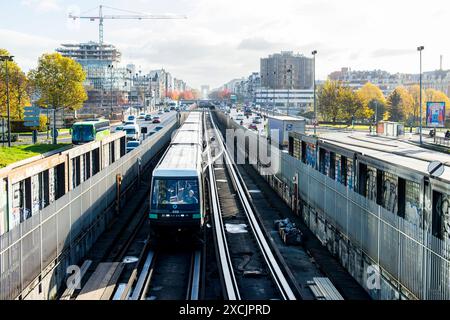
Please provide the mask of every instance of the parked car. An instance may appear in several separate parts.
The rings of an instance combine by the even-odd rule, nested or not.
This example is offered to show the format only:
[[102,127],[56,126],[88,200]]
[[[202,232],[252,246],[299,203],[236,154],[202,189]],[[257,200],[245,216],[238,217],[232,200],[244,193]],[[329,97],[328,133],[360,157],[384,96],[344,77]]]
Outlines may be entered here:
[[249,129],[254,130],[258,130],[257,126],[255,125],[257,124],[251,123],[248,127]]
[[243,114],[239,114],[236,116],[236,120],[239,121],[245,120],[243,119],[245,118]]
[[152,120],[152,116],[150,114],[146,114],[145,117],[145,121],[151,121]]
[[164,114],[164,111],[163,110],[159,110],[158,113],[160,115]]
[[160,117],[158,116],[154,116],[156,117],[153,117],[152,123],[161,123]]
[[170,112],[169,108],[164,108],[164,112]]
[[160,131],[162,128],[163,130],[163,126],[158,126],[154,128],[155,132]]
[[138,147],[139,147],[140,143],[139,141],[128,141],[126,147],[126,151],[127,153],[130,152]]
[[115,128],[115,132],[123,131],[124,128],[125,127],[120,125]]
[[145,114],[144,113],[140,113],[140,116],[139,114],[138,119],[143,120],[145,119]]

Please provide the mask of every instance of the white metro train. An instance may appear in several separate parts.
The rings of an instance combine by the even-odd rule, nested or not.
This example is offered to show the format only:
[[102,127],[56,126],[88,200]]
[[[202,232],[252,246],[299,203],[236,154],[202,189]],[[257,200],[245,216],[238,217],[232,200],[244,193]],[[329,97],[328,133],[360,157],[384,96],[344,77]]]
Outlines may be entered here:
[[187,230],[200,230],[204,223],[205,217],[204,184],[202,169],[203,135],[203,112],[191,112],[183,124],[177,131],[173,137],[169,147],[156,167],[153,172],[150,199],[150,210],[149,214],[150,228],[155,231],[174,230],[180,231]]

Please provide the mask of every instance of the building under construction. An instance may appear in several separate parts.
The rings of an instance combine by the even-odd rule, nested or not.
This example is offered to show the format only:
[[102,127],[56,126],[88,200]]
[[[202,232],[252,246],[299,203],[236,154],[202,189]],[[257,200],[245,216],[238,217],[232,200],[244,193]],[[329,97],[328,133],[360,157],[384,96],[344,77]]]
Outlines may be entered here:
[[122,72],[121,68],[117,68],[121,58],[121,53],[114,45],[106,44],[101,44],[91,41],[86,43],[68,44],[63,44],[56,51],[62,54],[63,56],[72,58],[81,64],[86,73],[85,87],[88,94],[88,99],[85,103],[85,111],[91,112],[94,110],[99,113],[104,109],[108,109],[112,105],[115,107],[127,101],[128,84],[126,82],[126,72]]

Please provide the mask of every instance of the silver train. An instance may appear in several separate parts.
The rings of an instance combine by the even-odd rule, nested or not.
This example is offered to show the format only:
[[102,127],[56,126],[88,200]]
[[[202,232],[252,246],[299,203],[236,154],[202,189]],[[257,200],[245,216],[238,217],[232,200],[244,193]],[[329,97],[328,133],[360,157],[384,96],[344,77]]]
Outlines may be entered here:
[[203,112],[191,112],[184,123],[177,131],[173,137],[169,147],[153,172],[151,188],[149,220],[151,229],[156,231],[171,230],[198,230],[202,228],[205,218],[204,183],[202,168],[203,136]]

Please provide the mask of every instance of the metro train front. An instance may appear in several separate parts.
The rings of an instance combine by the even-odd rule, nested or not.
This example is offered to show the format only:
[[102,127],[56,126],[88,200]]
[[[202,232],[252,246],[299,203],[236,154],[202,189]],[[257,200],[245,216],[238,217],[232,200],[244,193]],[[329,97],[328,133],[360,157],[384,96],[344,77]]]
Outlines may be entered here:
[[169,147],[153,172],[150,200],[150,210],[149,217],[151,230],[155,232],[170,231],[200,230],[204,223],[204,183],[202,169],[203,135],[202,112],[191,112],[184,123],[177,131],[172,139]]

